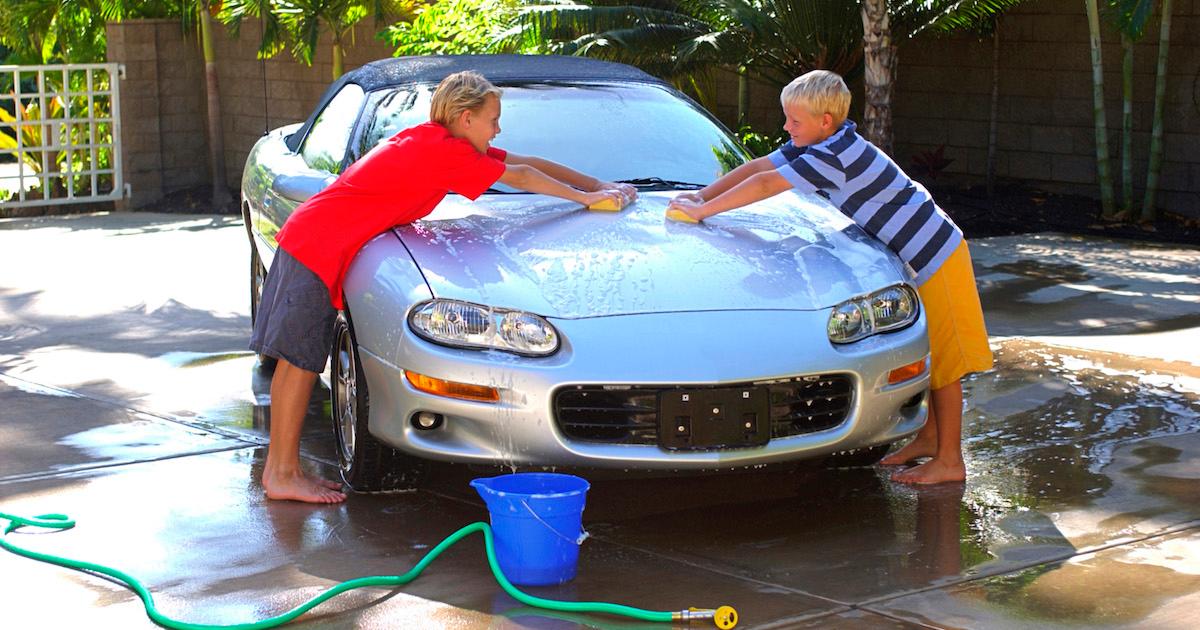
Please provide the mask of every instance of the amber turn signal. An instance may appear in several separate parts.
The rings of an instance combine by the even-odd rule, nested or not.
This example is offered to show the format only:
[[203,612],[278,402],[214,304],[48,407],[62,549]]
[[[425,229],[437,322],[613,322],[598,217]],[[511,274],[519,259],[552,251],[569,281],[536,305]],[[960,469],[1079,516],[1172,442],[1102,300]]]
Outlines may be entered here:
[[451,398],[491,403],[499,402],[499,393],[497,389],[490,387],[448,381],[405,370],[405,376],[415,389],[430,394]]
[[890,371],[888,377],[888,383],[889,385],[898,383],[913,379],[923,374],[925,370],[927,359],[924,358],[920,360]]

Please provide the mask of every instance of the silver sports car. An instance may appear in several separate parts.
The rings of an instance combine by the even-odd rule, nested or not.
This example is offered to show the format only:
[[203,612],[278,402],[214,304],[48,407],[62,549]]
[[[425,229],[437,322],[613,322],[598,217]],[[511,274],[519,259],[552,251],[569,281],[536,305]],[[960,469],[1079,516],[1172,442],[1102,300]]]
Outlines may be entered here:
[[639,200],[620,212],[595,212],[556,198],[516,192],[498,185],[474,202],[451,194],[429,217],[378,235],[358,254],[345,281],[345,310],[339,314],[329,375],[334,425],[343,477],[355,490],[381,490],[413,485],[425,460],[541,467],[683,470],[738,468],[805,459],[826,459],[838,465],[874,464],[894,442],[919,430],[927,415],[928,347],[925,322],[910,274],[899,260],[820,197],[788,193],[692,226],[663,218],[668,201],[680,191],[696,189],[749,158],[729,133],[705,111],[670,86],[632,67],[586,59],[537,56],[395,58],[368,64],[332,84],[308,121],[271,131],[255,145],[245,166],[242,203],[251,244],[252,309],[276,246],[275,235],[293,209],[382,139],[427,119],[432,89],[449,72],[476,69],[503,89],[502,132],[494,144],[517,153],[546,157],[592,175],[638,186]]

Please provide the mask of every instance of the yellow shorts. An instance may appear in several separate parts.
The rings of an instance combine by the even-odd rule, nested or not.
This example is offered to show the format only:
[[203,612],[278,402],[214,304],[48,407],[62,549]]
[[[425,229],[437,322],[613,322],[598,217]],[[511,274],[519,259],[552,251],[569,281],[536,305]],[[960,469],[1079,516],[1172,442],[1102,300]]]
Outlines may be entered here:
[[967,243],[965,238],[933,276],[918,288],[925,311],[931,350],[931,389],[939,389],[961,379],[966,374],[991,369],[993,361]]

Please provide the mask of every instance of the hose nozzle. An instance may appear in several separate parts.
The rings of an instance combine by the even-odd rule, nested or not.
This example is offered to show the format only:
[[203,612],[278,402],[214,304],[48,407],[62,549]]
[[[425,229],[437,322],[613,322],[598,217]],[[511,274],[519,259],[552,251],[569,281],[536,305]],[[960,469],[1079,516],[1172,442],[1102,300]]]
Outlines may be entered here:
[[722,606],[716,609],[701,609],[692,607],[686,610],[673,613],[673,621],[679,621],[690,622],[694,620],[711,620],[717,628],[724,630],[732,629],[737,625],[738,617],[736,610],[729,606]]

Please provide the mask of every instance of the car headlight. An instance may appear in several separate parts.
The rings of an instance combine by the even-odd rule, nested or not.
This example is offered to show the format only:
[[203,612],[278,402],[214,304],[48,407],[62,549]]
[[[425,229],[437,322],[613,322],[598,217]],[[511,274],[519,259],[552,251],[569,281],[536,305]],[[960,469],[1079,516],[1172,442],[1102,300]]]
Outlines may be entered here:
[[906,327],[916,320],[919,311],[917,294],[907,285],[895,285],[879,291],[841,303],[833,308],[827,327],[829,339],[835,343],[850,343],[878,333],[891,331]]
[[473,349],[493,349],[529,356],[547,356],[557,351],[560,345],[557,331],[547,320],[535,314],[448,299],[435,299],[416,306],[409,314],[409,324],[415,333],[428,341],[453,347]]

